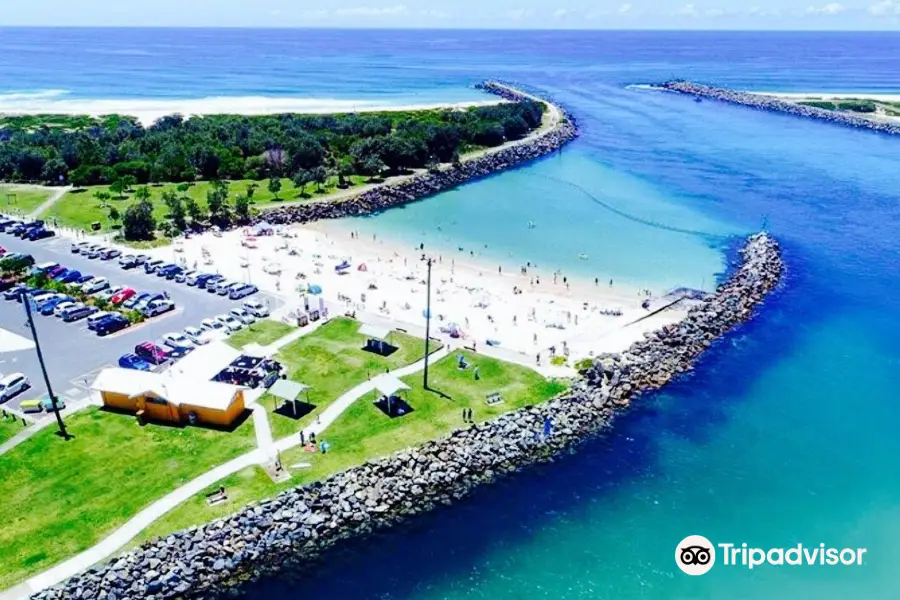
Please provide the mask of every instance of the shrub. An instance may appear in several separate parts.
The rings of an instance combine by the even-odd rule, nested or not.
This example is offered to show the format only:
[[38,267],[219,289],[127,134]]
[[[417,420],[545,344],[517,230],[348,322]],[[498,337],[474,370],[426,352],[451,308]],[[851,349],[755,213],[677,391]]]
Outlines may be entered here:
[[584,373],[592,367],[594,362],[593,359],[587,358],[579,360],[575,363],[575,367],[580,373]]
[[557,366],[562,366],[566,364],[567,360],[565,356],[557,355],[552,357],[550,361],[552,365]]
[[131,310],[127,309],[122,311],[122,313],[128,320],[132,325],[137,324],[144,322],[146,318],[143,314],[136,310]]

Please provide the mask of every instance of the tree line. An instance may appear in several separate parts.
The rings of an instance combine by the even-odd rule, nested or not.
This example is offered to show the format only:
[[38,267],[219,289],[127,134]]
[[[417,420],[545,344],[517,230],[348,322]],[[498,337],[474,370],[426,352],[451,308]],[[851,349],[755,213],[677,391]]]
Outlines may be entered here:
[[0,121],[0,180],[20,182],[67,183],[78,186],[109,184],[121,185],[208,180],[291,178],[300,185],[323,182],[331,175],[343,179],[351,174],[377,176],[457,161],[461,153],[475,147],[492,147],[523,137],[540,125],[545,105],[531,100],[458,110],[434,110],[322,115],[287,114],[258,116],[214,115],[185,119],[179,115],[165,116],[146,128],[133,118],[113,115],[100,118],[47,116],[7,117]]

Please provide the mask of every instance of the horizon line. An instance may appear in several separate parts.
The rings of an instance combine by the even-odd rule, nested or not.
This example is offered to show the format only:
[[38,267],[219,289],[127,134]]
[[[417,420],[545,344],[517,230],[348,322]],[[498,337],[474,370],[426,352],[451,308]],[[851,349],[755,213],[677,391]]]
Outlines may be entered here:
[[42,25],[0,24],[0,29],[68,29],[72,30],[99,29],[160,30],[168,29],[189,30],[225,30],[310,31],[440,31],[457,32],[461,31],[476,32],[625,32],[640,33],[644,32],[665,33],[854,33],[890,33],[900,35],[900,29],[846,29],[814,28],[793,29],[789,28],[707,28],[619,27],[593,28],[587,27],[476,27],[401,26],[381,27],[347,25],[339,26],[321,26],[311,25],[283,26],[195,25],[62,25],[46,24]]

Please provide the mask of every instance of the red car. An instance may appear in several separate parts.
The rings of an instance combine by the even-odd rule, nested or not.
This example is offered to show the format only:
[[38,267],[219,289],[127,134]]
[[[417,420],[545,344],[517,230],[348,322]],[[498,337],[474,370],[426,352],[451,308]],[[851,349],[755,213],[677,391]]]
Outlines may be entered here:
[[115,305],[119,305],[132,297],[136,294],[135,290],[131,288],[125,288],[111,297],[110,302]]
[[169,358],[169,353],[158,346],[150,342],[144,342],[135,346],[134,352],[137,356],[155,365],[159,365],[165,363]]

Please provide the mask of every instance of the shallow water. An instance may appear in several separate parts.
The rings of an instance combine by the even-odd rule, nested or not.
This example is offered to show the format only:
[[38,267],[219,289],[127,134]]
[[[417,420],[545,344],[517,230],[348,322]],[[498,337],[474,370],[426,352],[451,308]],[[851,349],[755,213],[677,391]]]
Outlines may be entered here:
[[[675,76],[757,90],[896,92],[898,34],[354,32],[108,32],[71,46],[74,66],[53,61],[68,34],[15,31],[1,37],[0,84],[8,90],[68,89],[80,97],[269,94],[305,97],[369,97],[389,88],[392,97],[471,93],[464,86],[484,76],[520,80],[565,102],[583,125],[583,137],[570,148],[541,162],[366,221],[407,241],[441,242],[436,227],[464,247],[488,244],[490,259],[513,258],[666,283],[697,285],[723,269],[726,234],[750,232],[765,222],[784,243],[789,269],[786,287],[757,318],[710,352],[692,377],[644,400],[619,422],[613,434],[550,466],[534,469],[391,533],[348,547],[296,585],[270,580],[248,591],[250,599],[336,598],[425,600],[492,598],[747,598],[894,598],[900,582],[895,566],[900,558],[900,489],[896,392],[900,387],[900,304],[900,196],[896,186],[897,139],[623,86]],[[676,569],[672,556],[676,543],[689,534],[760,546],[818,545],[868,547],[863,567],[715,568],[705,577],[689,578]],[[113,49],[147,49],[147,59],[105,53]]]

